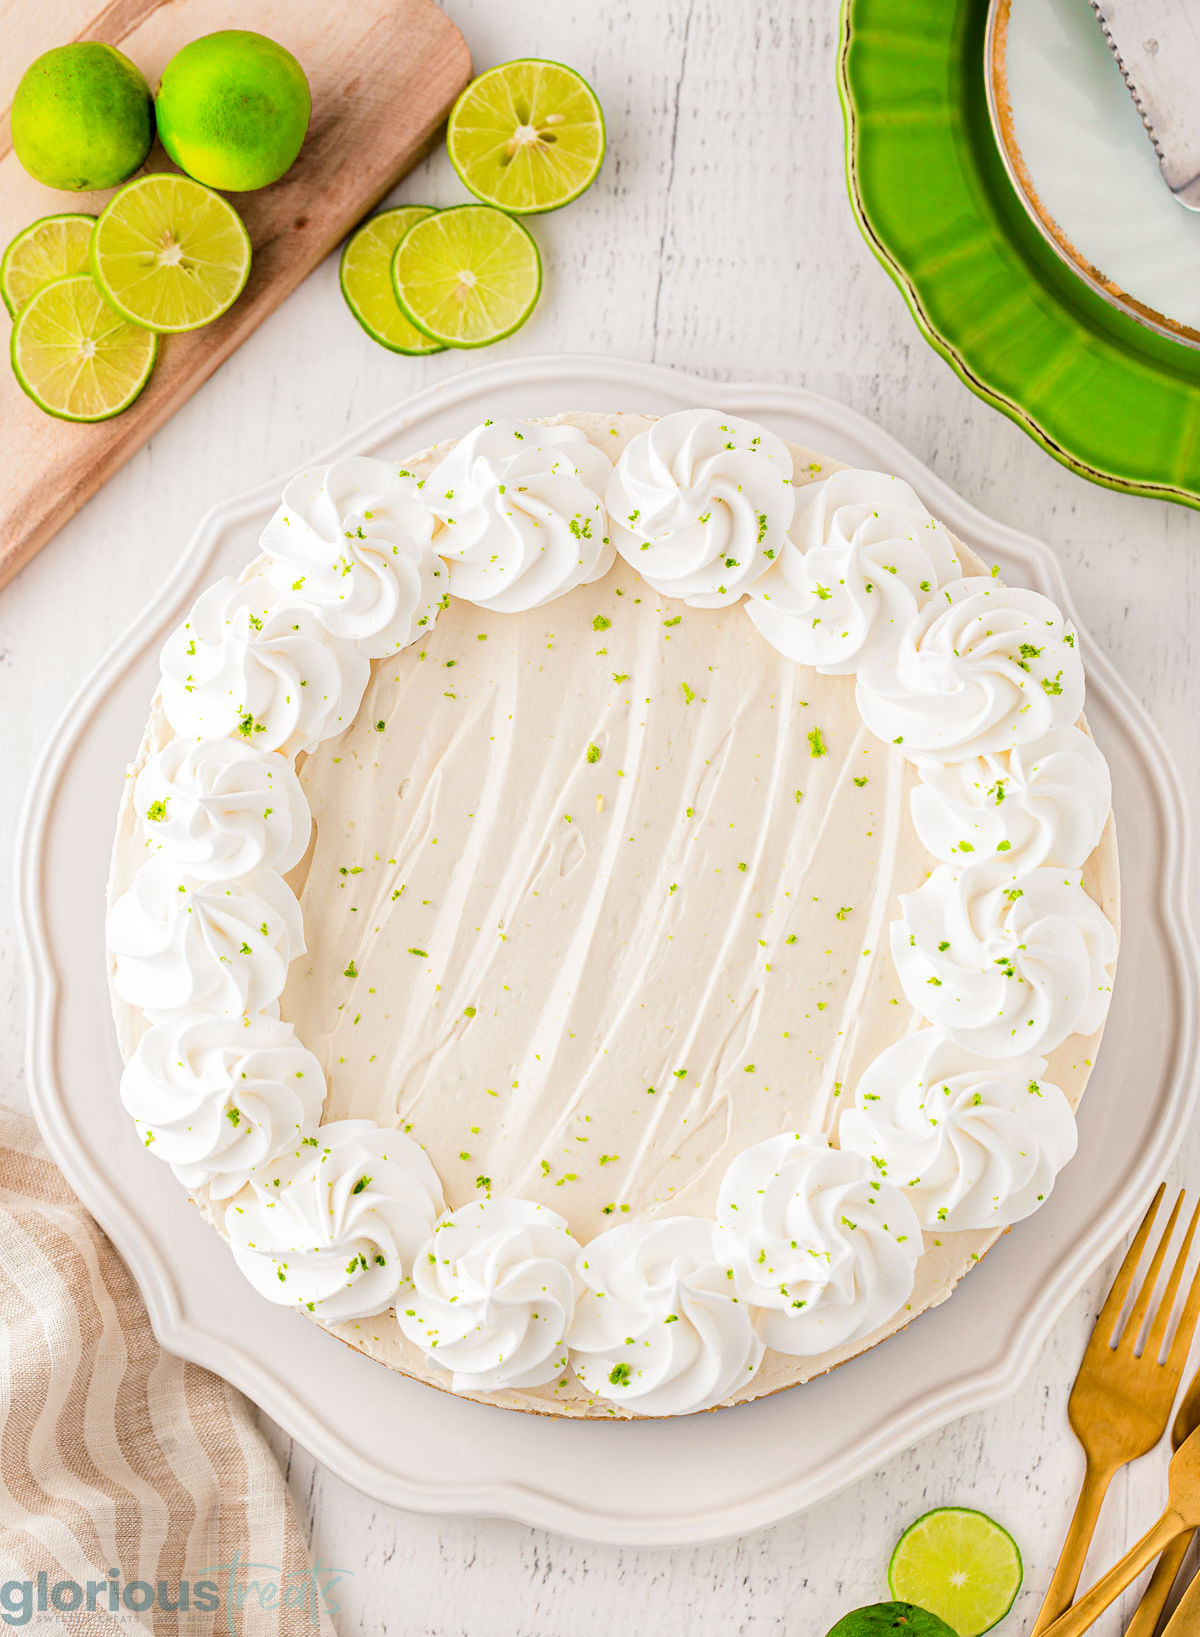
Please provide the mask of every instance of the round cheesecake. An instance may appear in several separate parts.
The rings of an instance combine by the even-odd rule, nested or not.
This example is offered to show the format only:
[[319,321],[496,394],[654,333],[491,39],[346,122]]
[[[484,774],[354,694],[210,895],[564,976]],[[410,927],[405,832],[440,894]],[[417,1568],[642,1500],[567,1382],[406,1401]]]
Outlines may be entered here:
[[572,414],[537,423],[491,422],[400,464],[357,458],[294,479],[241,578],[210,587],[163,651],[163,680],[122,800],[110,887],[109,958],[128,1112],[234,1250],[229,1270],[391,1368],[486,1403],[566,1416],[672,1415],[736,1403],[803,1382],[879,1342],[943,1299],[1008,1226],[1034,1212],[1075,1150],[1075,1117],[1099,1040],[1117,951],[1117,864],[1107,769],[1082,720],[1083,674],[1070,624],[1039,594],[1004,586],[894,478],[850,469],[713,410],[667,416]]

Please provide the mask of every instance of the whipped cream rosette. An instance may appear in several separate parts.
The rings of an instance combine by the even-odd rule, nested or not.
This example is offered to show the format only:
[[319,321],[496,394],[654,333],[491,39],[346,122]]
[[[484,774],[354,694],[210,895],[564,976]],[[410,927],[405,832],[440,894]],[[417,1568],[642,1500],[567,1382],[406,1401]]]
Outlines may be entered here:
[[880,473],[847,468],[797,490],[792,525],[773,565],[754,585],[746,607],[751,620],[772,645],[793,660],[831,674],[850,674],[869,661],[891,658],[910,629],[916,613],[943,585],[962,576],[958,558],[946,530],[928,514],[907,482]]
[[538,1386],[549,1381],[567,1368],[566,1338],[572,1321],[579,1284],[576,1262],[579,1248],[562,1217],[535,1203],[521,1199],[491,1198],[471,1202],[444,1216],[414,1261],[411,1277],[397,1299],[397,1319],[404,1334],[423,1350],[429,1364],[452,1372],[452,1388],[490,1391]]
[[[993,1233],[1036,1210],[1076,1148],[1073,1111],[1091,1059],[1066,1042],[1094,1035],[1105,1018],[1118,939],[1096,896],[1115,903],[1108,767],[1080,721],[1084,677],[1073,630],[1047,598],[989,579],[900,479],[852,469],[793,484],[821,467],[759,425],[711,409],[652,420],[576,416],[577,425],[492,420],[408,463],[350,457],[292,479],[244,577],[217,581],[163,647],[161,696],[126,798],[107,927],[113,991],[127,1059],[120,1095],[144,1143],[222,1224],[241,1271],[268,1300],[313,1314],[354,1345],[457,1392],[576,1414],[687,1415],[818,1374],[940,1297],[989,1241],[967,1237],[956,1264],[948,1238]],[[616,551],[647,584],[605,586],[603,606],[564,610],[559,649],[598,668],[585,721],[554,719],[555,756],[528,755],[511,723],[555,635],[538,619],[536,651],[505,650],[499,624],[623,570]],[[629,871],[639,903],[628,933],[606,899],[579,916],[581,865],[608,889],[650,822],[636,797],[639,774],[668,767],[687,824]],[[584,1040],[574,1008],[597,948],[634,982],[596,1036],[595,1069],[562,1083],[555,1029]],[[674,998],[660,1004],[653,894],[661,880],[707,1016],[702,1050]],[[497,804],[532,781],[555,805],[552,828],[495,861]],[[534,901],[548,909],[554,970],[529,968],[483,1011],[492,939],[531,959]],[[738,1146],[738,1103],[751,1092],[755,1133],[803,1121],[777,1048],[781,1021],[791,1063],[821,1064],[813,1125]],[[384,809],[337,824],[322,805],[352,775],[382,782]],[[413,1075],[367,1031],[433,1018]],[[428,911],[393,972],[376,952],[397,903]],[[448,836],[453,752],[479,756],[487,777],[458,791],[471,829]],[[776,734],[732,773],[727,752],[755,707],[775,712]],[[746,887],[708,943],[709,869]],[[476,1042],[524,1005],[528,1034],[485,1058]],[[363,1108],[373,1073],[389,1081],[372,1117],[320,1122],[328,1085],[338,1112]],[[751,676],[730,632],[752,635],[730,606],[742,598],[765,645]],[[831,848],[838,896],[805,878],[820,845]],[[934,867],[892,914],[884,881],[922,879],[918,843]],[[731,719],[712,728],[723,674],[739,681]],[[303,918],[314,912],[332,969],[305,951]],[[460,652],[446,652],[457,599],[472,609]],[[432,792],[427,808],[404,799],[418,765]],[[612,1084],[642,1089],[614,1125]],[[768,984],[791,1008],[760,1025]],[[860,938],[859,857],[873,892]],[[701,897],[703,916],[683,916],[676,886]],[[763,827],[782,789],[788,823]],[[561,1077],[547,1112],[543,1060]],[[923,1227],[941,1248],[923,1260]]]
[[901,917],[891,928],[891,948],[903,990],[913,1005],[962,1046],[1001,1059],[1050,1052],[1072,1034],[1090,1035],[1102,1026],[1111,996],[1111,972],[1118,951],[1115,929],[1082,885],[1079,872],[1043,867],[1013,875],[1003,862],[976,863],[959,873],[941,864],[917,892],[900,896]]
[[449,564],[451,594],[480,606],[513,613],[535,608],[606,573],[614,558],[602,496],[611,471],[610,461],[577,428],[498,420],[486,422],[463,437],[420,483],[420,495],[439,525],[433,547]]
[[312,819],[292,764],[278,752],[265,754],[236,737],[193,742],[180,738],[171,739],[145,762],[136,779],[134,798],[148,852],[160,855],[198,881],[229,880],[265,868],[283,875],[301,860],[308,843]]
[[841,1146],[869,1157],[881,1175],[901,1188],[925,1229],[957,1231],[1010,1225],[1033,1213],[1049,1194],[1057,1174],[1076,1152],[1077,1134],[1073,1113],[1062,1090],[1045,1079],[1046,1059],[1034,1056],[1001,1061],[977,1056],[936,1029],[925,1029],[896,1043],[878,1056],[857,1083],[854,1107],[843,1114],[838,1133]]
[[202,739],[238,734],[262,752],[278,750],[293,756],[344,730],[357,711],[369,674],[369,661],[354,643],[334,638],[311,608],[280,601],[276,587],[260,576],[241,583],[228,576],[202,593],[184,624],[169,638],[162,652],[162,703],[169,723],[181,738]]
[[410,1137],[363,1120],[346,1120],[324,1125],[270,1167],[270,1175],[253,1181],[245,1194],[230,1201],[224,1223],[239,1268],[260,1293],[276,1304],[300,1307],[330,1321],[372,1316],[390,1307],[444,1203],[440,1181],[424,1150]]
[[272,1007],[282,992],[289,962],[305,948],[300,905],[279,876],[266,868],[229,881],[196,880],[165,860],[152,859],[137,873],[128,891],[112,906],[107,919],[107,943],[114,963],[113,986],[118,997],[156,1019],[184,1009],[238,1016]]
[[1014,871],[1048,866],[1079,870],[1099,843],[1111,810],[1111,779],[1106,761],[1092,739],[1076,726],[1053,729],[1045,736],[1006,753],[994,753],[957,762],[924,762],[920,768],[922,783],[911,793],[911,816],[921,842],[937,859],[962,867],[976,859],[1003,854],[1006,865]]
[[892,654],[867,661],[858,672],[856,699],[863,721],[877,737],[902,747],[907,757],[952,761],[1008,750],[1075,723],[1083,707],[1084,677],[1075,636],[1054,604],[1037,592],[1005,586],[995,579],[975,575],[946,585],[920,609]]
[[232,1017],[183,1011],[155,1024],[143,1035],[121,1078],[121,1098],[144,1140],[189,1189],[207,1185],[211,1198],[220,1201],[239,1191],[260,1166],[296,1145],[317,1128],[327,1088],[319,1062],[296,1038],[291,1026],[266,1014]]
[[696,607],[721,607],[736,601],[769,569],[783,547],[794,506],[791,454],[781,441],[756,423],[708,410],[684,410],[664,417],[629,443],[616,464],[606,495],[616,549],[656,590]]
[[737,1292],[753,1313],[755,1327],[766,1345],[788,1355],[818,1354],[865,1337],[907,1302],[923,1243],[920,1225],[912,1206],[896,1186],[880,1178],[870,1161],[854,1151],[833,1149],[823,1133],[788,1132],[750,1146],[732,1162],[721,1184],[716,1213],[721,1247],[731,1262]]
[[260,543],[269,560],[269,578],[289,602],[312,608],[328,632],[353,643],[370,659],[397,653],[431,626],[449,590],[449,571],[431,547],[435,518],[419,497],[416,478],[392,462],[354,455],[296,476],[285,487],[282,503],[263,532]]
[[655,1416],[688,1414],[712,1408],[749,1381],[760,1367],[764,1350],[748,1309],[735,1290],[729,1265],[714,1246],[713,1223],[696,1218],[676,1217],[620,1225],[592,1239],[580,1254],[579,1268],[586,1286],[570,1336],[574,1374],[587,1390],[641,1414]]

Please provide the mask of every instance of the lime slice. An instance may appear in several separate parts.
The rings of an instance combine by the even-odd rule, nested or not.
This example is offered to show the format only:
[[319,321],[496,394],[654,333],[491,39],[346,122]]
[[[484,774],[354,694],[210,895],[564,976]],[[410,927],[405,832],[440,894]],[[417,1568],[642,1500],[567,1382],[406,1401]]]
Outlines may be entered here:
[[412,355],[430,354],[442,350],[442,343],[432,340],[409,321],[399,307],[390,269],[397,246],[412,225],[434,213],[432,207],[412,205],[394,208],[371,217],[358,228],[343,248],[339,271],[340,288],[351,312],[371,338],[393,352]]
[[159,332],[188,331],[209,323],[226,311],[243,289],[250,270],[251,248],[247,231],[233,207],[217,193],[189,178],[169,173],[154,173],[135,178],[112,198],[96,222],[91,245],[91,269],[106,299],[128,320]]
[[943,1619],[960,1637],[978,1637],[998,1623],[1010,1610],[1023,1579],[1022,1557],[1012,1536],[981,1511],[949,1507],[931,1511],[918,1518],[902,1535],[892,1555],[888,1577],[891,1596],[917,1604]]
[[20,385],[39,407],[58,418],[74,421],[101,421],[120,413],[139,395],[152,371],[159,343],[156,335],[121,318],[104,300],[90,275],[64,277],[44,286],[25,303],[14,322],[11,341],[12,368]]
[[38,290],[54,279],[88,271],[88,250],[95,217],[80,213],[69,213],[44,217],[28,226],[11,241],[0,260],[0,296],[12,316]]
[[463,205],[438,212],[414,224],[399,243],[392,264],[394,285],[402,310],[423,333],[444,345],[462,348],[481,347],[513,333],[525,322],[537,301],[541,283],[541,265],[537,247],[528,231],[511,217],[487,205]]
[[447,132],[447,150],[453,166],[468,190],[484,201],[516,214],[553,211],[581,195],[598,175],[605,153],[605,128],[602,110],[593,90],[578,73],[559,63],[537,59],[521,59],[487,70],[465,89],[451,111]]

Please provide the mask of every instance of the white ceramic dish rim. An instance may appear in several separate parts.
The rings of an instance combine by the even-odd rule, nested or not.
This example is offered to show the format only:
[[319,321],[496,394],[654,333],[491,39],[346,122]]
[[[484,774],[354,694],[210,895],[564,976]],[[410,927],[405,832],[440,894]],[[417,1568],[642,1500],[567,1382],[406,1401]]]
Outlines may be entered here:
[[[652,1517],[597,1509],[580,1489],[462,1472],[402,1472],[351,1447],[322,1409],[284,1378],[277,1363],[215,1335],[182,1303],[173,1274],[149,1227],[79,1143],[55,1074],[55,1024],[60,985],[50,958],[42,902],[43,846],[54,793],[75,748],[116,679],[193,594],[224,530],[273,509],[284,480],[278,478],[209,511],[164,586],[78,691],[48,743],[27,795],[16,852],[16,889],[21,943],[28,980],[28,1076],[35,1113],[58,1164],[132,1267],[162,1345],[229,1378],[341,1477],[380,1500],[438,1514],[498,1514],[595,1541],[644,1544],[693,1544],[773,1523],[840,1489],[946,1422],[1009,1396],[1023,1380],[1054,1322],[1084,1281],[1131,1224],[1169,1161],[1193,1110],[1197,1089],[1188,1073],[1197,1037],[1197,946],[1186,905],[1190,826],[1177,778],[1157,730],[1084,630],[1080,632],[1091,696],[1101,693],[1135,739],[1163,829],[1164,845],[1156,917],[1172,953],[1179,1018],[1174,1046],[1166,1063],[1163,1114],[1105,1219],[1091,1223],[1033,1295],[993,1364],[948,1378],[915,1395],[902,1414],[867,1439],[853,1439],[823,1462],[730,1503],[715,1501]],[[655,366],[583,355],[506,361],[467,369],[428,388],[326,450],[319,460],[375,447],[426,417],[462,408],[466,426],[473,401],[495,404],[507,391],[539,392],[545,408],[643,408],[650,399],[681,407],[715,402],[735,413],[769,418],[773,410],[819,421],[834,453],[838,438],[870,451],[879,466],[907,478],[934,510],[968,541],[1002,552],[1079,623],[1061,572],[1045,546],[983,516],[886,434],[852,411],[815,394],[782,385],[710,382]]]

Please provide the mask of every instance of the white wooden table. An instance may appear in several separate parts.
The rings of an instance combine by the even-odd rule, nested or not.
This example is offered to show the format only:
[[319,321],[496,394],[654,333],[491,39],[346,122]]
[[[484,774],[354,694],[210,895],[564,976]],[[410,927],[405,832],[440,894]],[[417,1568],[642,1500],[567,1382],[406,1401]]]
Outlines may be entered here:
[[[1005,419],[976,400],[920,338],[898,293],[860,239],[847,202],[833,68],[837,6],[825,0],[445,0],[470,41],[477,66],[532,53],[576,64],[597,88],[609,120],[609,156],[599,182],[579,204],[533,225],[547,266],[542,305],[508,352],[594,351],[656,361],[713,376],[791,380],[839,398],[881,423],[983,510],[1047,540],[1060,554],[1083,617],[1162,727],[1200,811],[1200,516],[1180,508],[1111,494],[1064,471]],[[1028,1588],[1004,1631],[1028,1627],[1072,1506],[1081,1463],[1063,1414],[1068,1385],[1108,1273],[1077,1300],[1012,1402],[958,1422],[808,1516],[729,1544],[686,1551],[597,1549],[498,1521],[444,1521],[380,1509],[330,1476],[275,1428],[271,1433],[322,1562],[346,1569],[340,1630],[441,1637],[571,1633],[577,1637],[658,1631],[673,1637],[780,1631],[819,1637],[844,1610],[886,1595],[883,1566],[900,1528],[924,1509],[948,1501],[980,1506],[1009,1524],[1025,1550]],[[471,365],[456,354],[409,361],[375,348],[344,311],[331,259],[0,596],[0,702],[5,767],[0,778],[0,849],[9,854],[21,794],[39,748],[70,693],[163,577],[200,516],[215,499],[282,473],[420,385]],[[22,1002],[7,871],[0,873],[0,1097],[24,1103]],[[1161,1461],[1152,1457],[1115,1486],[1092,1562],[1098,1570],[1152,1519],[1162,1494]],[[463,193],[440,152],[397,190],[400,200],[457,203]],[[1187,1134],[1177,1171],[1200,1180],[1200,1131]],[[1111,1615],[1102,1637],[1123,1629]]]

